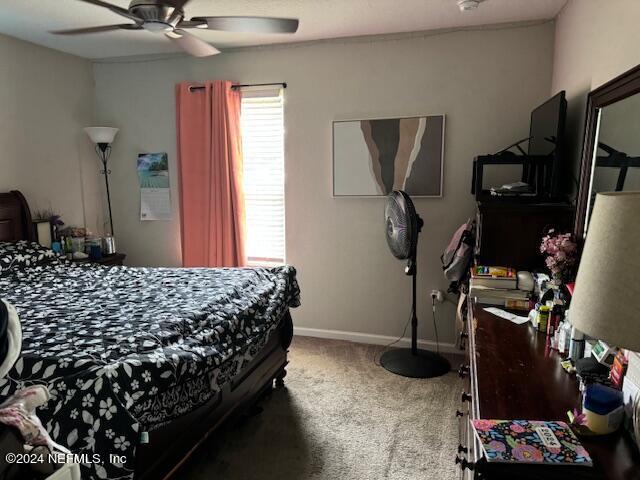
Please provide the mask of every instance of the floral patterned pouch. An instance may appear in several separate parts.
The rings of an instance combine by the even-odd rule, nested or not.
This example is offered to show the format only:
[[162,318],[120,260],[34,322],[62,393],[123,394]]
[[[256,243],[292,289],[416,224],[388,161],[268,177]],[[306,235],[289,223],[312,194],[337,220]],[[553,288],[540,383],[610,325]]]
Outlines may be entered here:
[[563,422],[535,421],[521,420],[487,420],[480,419],[470,421],[482,446],[487,462],[506,462],[592,466],[592,461],[590,456],[567,424]]

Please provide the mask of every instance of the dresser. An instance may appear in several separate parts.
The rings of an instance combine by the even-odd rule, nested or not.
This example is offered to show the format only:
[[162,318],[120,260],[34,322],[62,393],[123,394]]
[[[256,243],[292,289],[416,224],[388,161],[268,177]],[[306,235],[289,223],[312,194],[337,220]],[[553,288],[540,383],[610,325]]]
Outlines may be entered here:
[[[483,460],[468,419],[522,419],[526,420],[567,421],[567,412],[580,405],[580,395],[576,378],[566,373],[560,365],[561,358],[556,351],[548,348],[545,335],[537,333],[527,324],[517,325],[486,312],[482,306],[470,300],[466,311],[465,328],[461,335],[461,346],[465,351],[465,362],[458,371],[462,384],[460,405],[456,412],[459,419],[459,445],[456,454],[456,462],[462,479],[477,479],[516,478],[512,475],[507,476],[493,473]],[[581,478],[615,480],[640,480],[640,455],[632,441],[619,432],[611,435],[579,439],[594,459],[594,468],[584,468],[584,475],[568,474],[567,479]],[[554,478],[561,467],[545,467],[533,465],[523,475],[520,471],[517,478]]]

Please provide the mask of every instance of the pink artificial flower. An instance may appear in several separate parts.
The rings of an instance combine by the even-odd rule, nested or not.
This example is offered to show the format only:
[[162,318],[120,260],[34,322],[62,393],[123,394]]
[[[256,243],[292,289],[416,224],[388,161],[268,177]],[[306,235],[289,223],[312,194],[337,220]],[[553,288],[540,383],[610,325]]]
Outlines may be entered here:
[[573,419],[572,424],[575,425],[587,425],[586,416],[583,412],[579,412],[575,407],[573,410]]
[[577,245],[572,241],[572,237],[570,233],[556,234],[551,230],[549,234],[543,237],[540,247],[540,252],[546,254],[545,264],[552,274],[552,275],[561,277],[566,276],[571,273],[571,268],[576,262],[575,254],[577,253]]

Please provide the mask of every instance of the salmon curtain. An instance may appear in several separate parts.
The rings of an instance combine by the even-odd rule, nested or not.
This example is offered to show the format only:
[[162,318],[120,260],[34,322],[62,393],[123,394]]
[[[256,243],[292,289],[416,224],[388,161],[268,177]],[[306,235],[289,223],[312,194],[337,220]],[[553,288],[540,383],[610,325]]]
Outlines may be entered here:
[[232,89],[232,82],[226,81],[205,82],[204,88],[191,88],[196,85],[185,82],[176,85],[177,137],[180,180],[180,194],[182,261],[184,267],[230,267],[243,266],[246,262],[244,249],[245,229],[244,198],[242,188],[242,155],[240,129],[240,92]]

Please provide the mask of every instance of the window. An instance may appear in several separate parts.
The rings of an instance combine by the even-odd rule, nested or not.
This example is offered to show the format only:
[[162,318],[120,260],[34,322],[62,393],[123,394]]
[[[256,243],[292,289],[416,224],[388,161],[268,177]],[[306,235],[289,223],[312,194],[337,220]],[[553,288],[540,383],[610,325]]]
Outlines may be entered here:
[[243,167],[246,221],[246,242],[245,249],[249,265],[273,265],[285,263],[284,156],[283,100],[281,90],[244,91],[241,106],[241,123],[243,150]]

